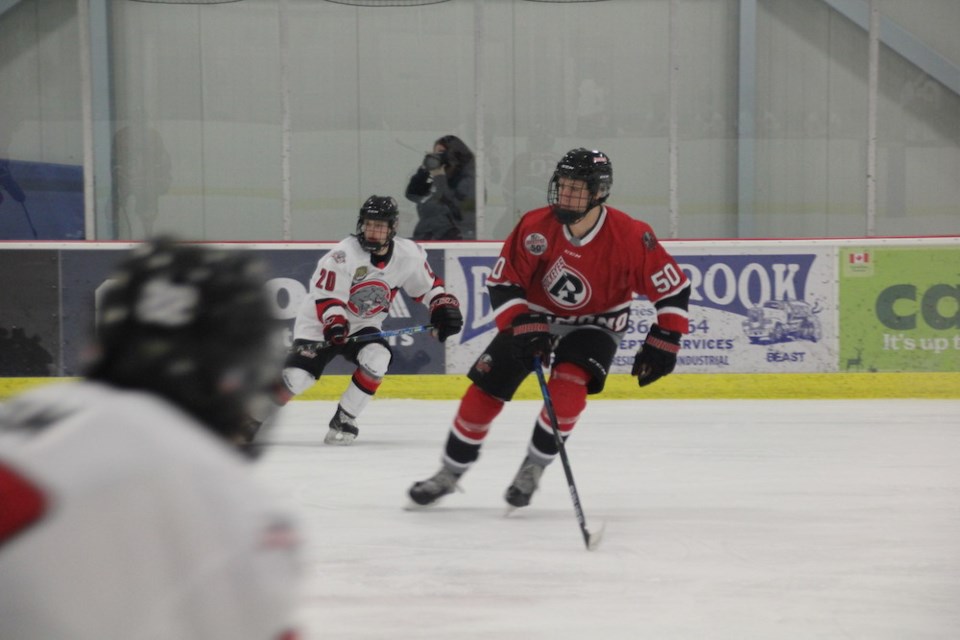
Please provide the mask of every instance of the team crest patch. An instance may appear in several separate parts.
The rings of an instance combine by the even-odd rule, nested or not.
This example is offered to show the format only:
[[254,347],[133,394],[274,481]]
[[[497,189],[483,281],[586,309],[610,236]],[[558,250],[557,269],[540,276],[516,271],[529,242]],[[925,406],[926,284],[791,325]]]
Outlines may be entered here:
[[524,246],[527,251],[534,255],[542,255],[547,250],[547,240],[542,234],[534,232],[526,236],[524,240]]
[[374,279],[354,285],[351,289],[347,306],[350,312],[362,318],[370,318],[388,310],[391,302],[391,290],[385,282]]
[[480,373],[485,374],[490,372],[492,367],[492,357],[488,354],[483,354],[477,361],[475,365],[475,369]]
[[353,281],[356,282],[361,280],[366,277],[368,271],[368,267],[364,266],[360,266],[362,267],[358,267],[353,276]]
[[553,264],[544,276],[542,283],[544,289],[554,303],[562,309],[570,311],[578,309],[584,306],[590,301],[592,294],[592,289],[589,282],[580,272],[569,265],[560,257]]
[[332,258],[336,263],[341,264],[346,261],[346,253],[341,250],[332,253]]
[[647,231],[643,235],[642,240],[645,247],[648,252],[654,250],[657,245],[657,240],[652,232]]

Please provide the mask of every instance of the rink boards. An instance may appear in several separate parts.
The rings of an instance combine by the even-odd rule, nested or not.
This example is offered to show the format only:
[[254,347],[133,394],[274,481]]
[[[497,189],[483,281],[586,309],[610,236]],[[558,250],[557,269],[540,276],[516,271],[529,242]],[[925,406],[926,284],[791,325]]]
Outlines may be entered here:
[[[690,334],[684,339],[676,374],[755,374],[852,374],[876,374],[902,372],[960,373],[960,237],[942,238],[731,241],[663,241],[691,281]],[[78,355],[95,316],[97,295],[108,279],[110,267],[130,243],[0,243],[0,377],[74,376],[78,371]],[[485,280],[501,247],[499,242],[471,243],[425,243],[431,265],[461,300],[465,318],[464,332],[441,345],[425,334],[395,338],[392,373],[402,375],[464,374],[495,331]],[[270,284],[278,316],[290,323],[317,261],[334,243],[224,243],[218,246],[251,248],[267,259],[274,273]],[[648,301],[637,298],[611,373],[628,373],[633,357],[655,315]],[[396,299],[384,328],[397,328],[424,323],[429,319],[423,306],[402,293]],[[350,374],[350,366],[337,360],[327,373],[334,375]],[[788,376],[778,382],[792,388],[799,378]],[[701,376],[695,385],[704,386],[712,376]],[[620,376],[613,375],[610,386],[613,391]],[[842,380],[834,375],[830,384],[834,387]]]

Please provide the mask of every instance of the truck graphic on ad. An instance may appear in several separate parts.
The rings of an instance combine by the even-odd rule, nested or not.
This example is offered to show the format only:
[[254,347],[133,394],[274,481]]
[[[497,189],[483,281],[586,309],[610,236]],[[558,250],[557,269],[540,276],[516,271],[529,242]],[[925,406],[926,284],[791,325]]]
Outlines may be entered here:
[[742,324],[744,333],[752,343],[778,343],[801,339],[816,342],[820,341],[822,334],[820,321],[815,315],[821,310],[818,305],[813,306],[806,302],[794,300],[770,300],[748,310],[747,317]]

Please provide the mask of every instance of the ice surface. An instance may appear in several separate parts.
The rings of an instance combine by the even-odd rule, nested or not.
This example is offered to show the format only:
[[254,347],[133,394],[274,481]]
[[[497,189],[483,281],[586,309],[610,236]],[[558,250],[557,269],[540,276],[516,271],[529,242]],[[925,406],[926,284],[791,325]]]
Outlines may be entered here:
[[929,400],[811,401],[591,401],[569,443],[568,451],[589,528],[607,527],[599,549],[585,551],[559,460],[547,470],[530,506],[505,517],[504,491],[521,461],[540,403],[510,402],[493,426],[477,465],[461,479],[462,490],[428,510],[406,511],[408,486],[435,473],[456,401],[374,400],[359,420],[360,436],[351,448],[322,445],[335,402],[293,402],[285,409],[257,474],[287,497],[300,513],[306,537],[303,624],[307,638],[370,639],[779,639],[848,638],[904,640],[960,638],[960,402]]

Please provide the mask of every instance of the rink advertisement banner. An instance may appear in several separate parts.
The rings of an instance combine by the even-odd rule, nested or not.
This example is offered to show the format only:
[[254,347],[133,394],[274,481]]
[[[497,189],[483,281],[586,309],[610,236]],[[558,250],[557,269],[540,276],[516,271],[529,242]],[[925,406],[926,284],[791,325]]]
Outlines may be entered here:
[[[98,294],[105,287],[113,265],[121,255],[121,251],[99,250],[60,251],[62,263],[63,327],[63,369],[55,375],[77,375],[80,366],[79,355],[94,318]],[[277,317],[284,321],[287,345],[291,344],[293,325],[298,306],[308,290],[310,279],[320,257],[325,254],[330,245],[326,244],[319,248],[258,248],[257,252],[268,262],[272,276],[268,284]],[[399,374],[444,373],[443,348],[429,333],[388,338],[393,354],[390,372]],[[392,302],[384,329],[396,329],[429,322],[429,315],[424,305],[413,300],[401,291]],[[326,374],[351,374],[356,367],[338,357],[327,367]],[[442,278],[443,270],[443,250],[430,250],[427,255],[431,265]]]
[[[799,240],[795,241],[664,242],[691,281],[690,332],[683,340],[677,371],[685,373],[718,373],[866,371],[960,371],[960,239]],[[0,247],[0,373],[12,377],[78,375],[81,353],[93,323],[98,292],[102,291],[113,265],[131,245],[126,243],[46,244],[9,243]],[[433,243],[427,253],[431,266],[461,300],[465,321],[464,331],[441,345],[428,333],[390,339],[393,351],[393,374],[439,373],[464,374],[494,334],[493,315],[485,284],[501,245],[497,243]],[[317,261],[334,243],[241,245],[261,253],[274,271],[269,287],[279,317],[286,321],[289,341],[296,309],[306,292]],[[656,315],[648,301],[638,299],[615,358],[614,373],[628,373],[636,352]],[[385,328],[394,329],[427,323],[430,317],[424,305],[400,292],[392,302]],[[332,374],[351,373],[353,366],[338,358],[327,371]]]
[[[689,334],[682,340],[677,369],[678,373],[782,373],[823,372],[835,370],[837,356],[836,289],[834,273],[835,248],[797,244],[758,248],[707,246],[671,250],[691,283]],[[649,326],[636,326],[636,334],[624,336],[631,352],[635,352]],[[655,319],[651,309],[643,325]]]
[[490,300],[486,286],[486,281],[499,254],[500,244],[479,246],[475,248],[446,250],[445,263],[446,285],[459,296],[464,320],[464,327],[461,333],[448,339],[446,343],[446,374],[465,374],[496,332]]
[[865,247],[842,248],[839,252],[841,349],[839,371],[960,371],[960,247]]
[[[837,348],[835,265],[836,248],[798,245],[750,248],[708,245],[674,248],[665,242],[691,282],[690,333],[683,339],[677,371],[687,373],[823,372],[836,370]],[[447,347],[447,373],[466,372],[496,331],[485,283],[498,253],[495,248],[472,248],[468,250],[447,250],[446,273],[451,288],[464,293],[465,327],[461,336]],[[636,352],[655,319],[655,309],[646,299],[635,299],[629,324],[618,349],[612,373],[629,373]]]

